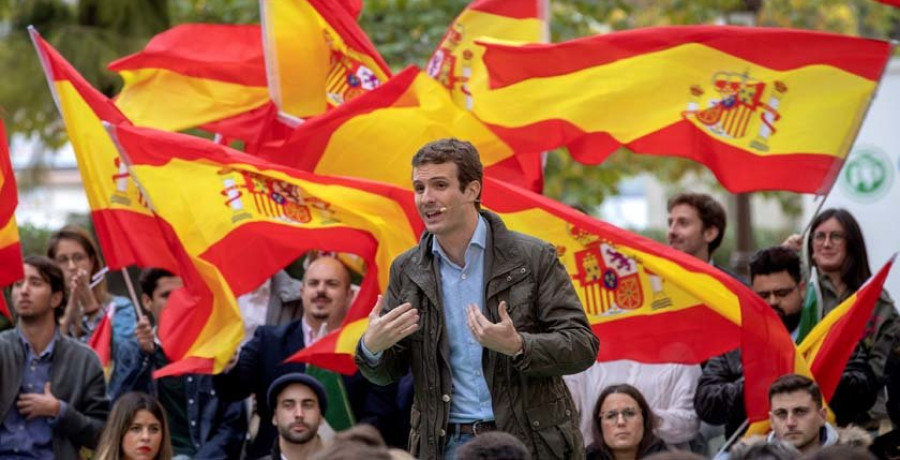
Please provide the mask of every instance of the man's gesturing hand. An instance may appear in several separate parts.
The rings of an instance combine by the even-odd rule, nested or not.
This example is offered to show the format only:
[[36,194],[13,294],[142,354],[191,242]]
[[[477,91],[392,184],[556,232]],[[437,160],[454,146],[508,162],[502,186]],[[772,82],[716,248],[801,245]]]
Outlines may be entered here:
[[517,331],[508,313],[506,302],[502,300],[498,308],[500,320],[497,324],[492,323],[483,315],[479,306],[475,304],[469,304],[467,308],[467,323],[475,338],[481,345],[492,350],[511,356],[523,349],[523,339]]
[[382,316],[383,302],[382,297],[378,295],[378,299],[369,316],[369,325],[362,338],[365,347],[371,352],[376,354],[389,348],[404,338],[418,330],[418,323],[419,319],[418,310],[412,307],[411,303],[405,303],[393,309]]

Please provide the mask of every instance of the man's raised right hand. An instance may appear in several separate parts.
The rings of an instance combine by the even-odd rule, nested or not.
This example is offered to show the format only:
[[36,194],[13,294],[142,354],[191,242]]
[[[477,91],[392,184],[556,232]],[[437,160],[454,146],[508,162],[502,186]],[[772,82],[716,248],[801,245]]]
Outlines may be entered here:
[[418,311],[409,303],[405,303],[382,315],[383,305],[383,297],[378,295],[378,299],[369,316],[369,325],[362,338],[364,346],[373,354],[377,354],[389,348],[404,338],[417,331],[419,318]]

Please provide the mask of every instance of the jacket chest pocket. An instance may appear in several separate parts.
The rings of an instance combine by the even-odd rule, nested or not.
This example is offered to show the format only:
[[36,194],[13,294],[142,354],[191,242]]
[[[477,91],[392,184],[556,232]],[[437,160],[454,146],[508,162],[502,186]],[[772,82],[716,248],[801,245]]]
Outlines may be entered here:
[[538,320],[535,311],[535,300],[536,296],[535,285],[526,268],[522,267],[512,271],[499,281],[503,284],[502,288],[491,301],[495,306],[499,306],[499,301],[506,301],[509,314],[517,330],[525,332],[532,332],[537,325]]

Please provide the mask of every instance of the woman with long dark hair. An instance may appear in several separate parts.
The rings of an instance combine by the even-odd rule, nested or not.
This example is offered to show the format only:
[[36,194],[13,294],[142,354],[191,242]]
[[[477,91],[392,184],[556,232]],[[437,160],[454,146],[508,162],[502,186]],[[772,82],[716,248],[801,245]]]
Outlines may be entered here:
[[601,392],[593,411],[595,442],[587,448],[587,460],[638,460],[650,454],[667,450],[666,446],[654,433],[656,418],[640,391],[628,384],[609,385]]
[[96,451],[98,460],[172,460],[173,453],[164,409],[155,398],[145,393],[131,392],[120,397],[113,407]]
[[[852,295],[872,276],[865,241],[859,225],[851,213],[844,209],[832,208],[823,211],[813,219],[807,246],[812,262],[818,273],[816,280],[821,293],[822,304],[814,320],[819,321],[846,299]],[[864,353],[868,354],[870,365],[878,381],[883,381],[885,367],[900,322],[890,296],[884,291],[878,301],[867,326],[866,334],[861,343]],[[884,398],[880,398],[874,409],[876,418],[884,418]],[[832,401],[853,400],[852,395],[844,395],[849,397],[834,397]],[[837,412],[843,408],[832,407]]]

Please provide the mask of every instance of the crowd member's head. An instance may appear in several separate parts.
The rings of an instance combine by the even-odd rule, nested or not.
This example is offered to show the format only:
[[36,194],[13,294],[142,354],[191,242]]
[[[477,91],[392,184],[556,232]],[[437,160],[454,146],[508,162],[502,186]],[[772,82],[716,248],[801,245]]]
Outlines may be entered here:
[[791,444],[803,453],[813,452],[820,447],[821,439],[821,431],[826,423],[826,411],[824,407],[822,394],[817,384],[809,378],[798,374],[787,374],[777,379],[771,386],[769,390],[770,412],[770,423],[776,438],[787,442]]
[[775,246],[758,251],[753,257],[750,262],[751,288],[773,308],[782,320],[789,331],[793,331],[799,324],[801,317],[805,288],[800,272],[800,260],[798,254],[791,249],[783,246]]
[[656,424],[656,417],[643,396],[637,388],[627,384],[618,384],[607,387],[601,392],[593,412],[595,445],[593,447],[605,454],[609,458],[637,458],[658,440],[653,432]]
[[27,323],[38,323],[49,319],[52,324],[62,315],[66,298],[66,293],[63,271],[48,257],[31,255],[24,259],[24,278],[13,284],[12,291],[12,306],[18,320]]
[[454,234],[477,220],[476,210],[480,208],[480,202],[483,180],[483,168],[478,152],[471,143],[454,139],[441,139],[425,145],[412,158],[413,174],[413,185],[416,205],[428,231],[439,237]]
[[831,445],[823,448],[809,455],[804,456],[804,460],[876,460],[877,457],[864,448],[845,445]]
[[698,193],[681,193],[671,198],[667,203],[668,217],[668,231],[667,238],[669,246],[705,261],[709,260],[714,252],[720,245],[724,237],[726,226],[726,214],[723,206],[709,195]]
[[317,258],[311,262],[304,274],[303,284],[301,294],[304,312],[307,322],[314,324],[328,323],[330,329],[336,328],[342,321],[352,301],[352,295],[350,273],[346,266],[337,258],[325,256]]
[[120,397],[113,407],[96,451],[98,460],[169,460],[174,457],[164,409],[155,397],[139,392],[130,392]]
[[763,438],[755,442],[739,443],[732,448],[730,452],[729,458],[733,460],[795,460],[800,458],[801,453],[790,443],[779,440],[775,440],[771,442],[767,442]]
[[816,267],[824,274],[833,274],[839,278],[850,292],[856,291],[871,275],[865,242],[860,228],[854,217],[845,209],[831,209],[824,210],[812,220],[810,237],[808,243],[809,252]]
[[[86,274],[88,283],[91,277],[102,269],[103,263],[96,245],[88,232],[83,228],[72,225],[67,225],[53,234],[50,238],[48,243],[47,256],[55,261],[64,272],[67,290],[70,286],[72,277],[81,271]],[[105,279],[93,288],[94,295],[98,301],[103,302],[107,299],[106,283]],[[97,309],[100,305],[84,305],[85,313],[90,314]]]
[[675,449],[677,450],[668,450],[650,455],[645,457],[645,460],[704,460],[707,458],[699,454],[689,451]]
[[460,447],[456,455],[459,460],[527,460],[531,458],[527,447],[521,440],[508,433],[499,431],[492,431],[480,435]]
[[171,292],[183,286],[182,278],[164,269],[158,268],[146,268],[139,274],[139,283],[142,291],[141,298],[142,307],[158,320],[166,305]]
[[303,373],[290,373],[282,376],[272,382],[267,393],[267,401],[273,412],[272,424],[276,427],[279,434],[277,442],[281,452],[289,452],[298,450],[318,440],[318,430],[327,410],[327,399],[325,390],[321,383],[313,377]]
[[314,456],[314,460],[353,460],[363,458],[375,460],[388,460],[392,458],[389,450],[381,435],[374,426],[367,424],[360,424],[336,434],[330,444]]

